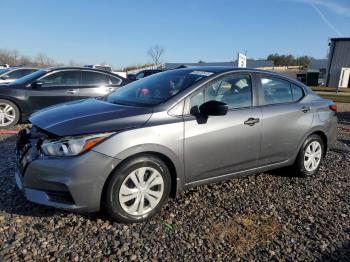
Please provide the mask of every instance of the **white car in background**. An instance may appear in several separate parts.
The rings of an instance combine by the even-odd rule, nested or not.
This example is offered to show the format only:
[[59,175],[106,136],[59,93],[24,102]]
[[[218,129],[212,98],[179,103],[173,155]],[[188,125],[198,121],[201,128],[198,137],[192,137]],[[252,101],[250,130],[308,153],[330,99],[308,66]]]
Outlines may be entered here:
[[38,70],[39,69],[33,68],[27,68],[22,67],[18,68],[6,68],[0,69],[0,84],[7,84],[12,82],[18,79],[34,72]]
[[107,71],[118,75],[124,78],[127,78],[127,73],[122,71],[113,71],[113,68],[111,66],[107,65],[104,65],[96,64],[94,65],[85,65],[84,67],[96,69]]
[[0,64],[0,69],[7,68],[11,67],[7,64]]

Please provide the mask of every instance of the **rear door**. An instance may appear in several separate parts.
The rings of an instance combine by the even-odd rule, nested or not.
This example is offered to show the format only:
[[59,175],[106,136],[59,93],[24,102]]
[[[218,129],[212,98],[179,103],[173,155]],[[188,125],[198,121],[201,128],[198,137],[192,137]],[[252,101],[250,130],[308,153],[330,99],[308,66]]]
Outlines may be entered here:
[[[260,149],[261,135],[261,112],[260,108],[254,106],[257,101],[253,94],[252,79],[249,74],[233,74],[213,81],[192,95],[187,100],[187,105],[185,110],[184,123],[185,127],[184,142],[186,177],[188,183],[211,179],[219,176],[237,172],[253,168],[257,166]],[[210,116],[205,123],[198,122],[196,118],[188,113],[191,107],[202,105],[205,101],[215,100],[225,102],[229,107],[227,114],[223,116]]]
[[78,98],[100,97],[106,95],[111,92],[112,92],[122,84],[122,79],[118,77],[113,75],[95,71],[83,70],[82,75],[81,84],[79,88]]
[[72,101],[76,97],[79,90],[79,88],[81,73],[79,70],[62,70],[51,72],[37,80],[42,82],[42,87],[28,87],[32,89],[28,91],[28,96],[29,104],[32,106],[33,112],[52,105]]
[[303,88],[282,78],[262,74],[259,78],[260,92],[259,94],[262,113],[262,140],[259,164],[261,166],[283,162],[290,159],[296,152],[301,141],[311,126],[313,119],[313,114],[310,106],[303,101],[304,93]]

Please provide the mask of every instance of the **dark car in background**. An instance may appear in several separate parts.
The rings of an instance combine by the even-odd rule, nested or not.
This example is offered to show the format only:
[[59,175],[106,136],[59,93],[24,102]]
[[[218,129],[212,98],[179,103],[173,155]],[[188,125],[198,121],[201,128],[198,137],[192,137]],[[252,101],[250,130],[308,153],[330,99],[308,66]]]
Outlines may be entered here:
[[101,70],[76,67],[58,67],[54,68],[42,69],[21,78],[9,84],[0,85],[0,128],[11,127],[20,121],[25,122],[31,114],[41,109],[55,104],[67,102],[84,98],[104,96],[130,81],[112,73]]
[[6,84],[14,81],[18,79],[34,72],[38,70],[39,69],[34,68],[16,67],[5,68],[1,69],[0,70],[0,84]]
[[159,69],[149,69],[147,70],[143,70],[139,72],[136,74],[128,74],[127,78],[132,81],[135,81],[151,75],[164,71],[165,70]]

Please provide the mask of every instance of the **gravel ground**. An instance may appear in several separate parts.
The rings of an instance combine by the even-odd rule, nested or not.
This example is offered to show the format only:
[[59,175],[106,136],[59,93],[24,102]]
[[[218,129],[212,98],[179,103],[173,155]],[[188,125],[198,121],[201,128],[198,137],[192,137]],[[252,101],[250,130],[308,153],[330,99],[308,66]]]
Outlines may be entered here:
[[[127,261],[136,260],[232,260],[292,261],[297,260],[350,261],[350,154],[342,151],[329,152],[318,175],[306,178],[298,178],[289,176],[285,169],[196,188],[185,192],[170,201],[158,216],[145,223],[128,225],[115,223],[104,214],[100,213],[85,215],[52,209],[27,202],[15,187],[13,179],[14,167],[14,136],[0,136],[0,261],[19,260],[64,260],[81,261],[114,259]],[[339,129],[339,140],[336,145],[349,150],[350,142],[350,126],[342,125]]]

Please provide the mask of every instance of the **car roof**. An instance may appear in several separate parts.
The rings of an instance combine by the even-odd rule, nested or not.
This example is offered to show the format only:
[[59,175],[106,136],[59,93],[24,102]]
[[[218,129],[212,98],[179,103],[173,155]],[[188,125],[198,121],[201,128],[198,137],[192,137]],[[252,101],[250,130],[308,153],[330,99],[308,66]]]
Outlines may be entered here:
[[190,70],[203,71],[210,72],[216,75],[219,74],[227,72],[244,72],[255,73],[266,74],[272,76],[278,77],[279,78],[283,78],[292,82],[302,84],[301,82],[297,81],[297,80],[285,75],[271,71],[253,68],[243,68],[227,66],[187,66],[185,67],[173,70]]
[[192,70],[205,71],[215,73],[222,73],[230,71],[245,71],[261,73],[272,73],[274,72],[259,69],[251,68],[245,68],[226,66],[187,66],[182,68],[176,69],[173,70],[189,69]]
[[94,68],[84,67],[69,67],[64,66],[60,67],[54,67],[42,68],[43,71],[52,72],[50,71],[65,70],[81,70],[94,71],[103,73],[108,74],[119,77],[119,78],[124,79],[124,78],[119,75],[109,71]]
[[[296,79],[289,76],[271,71],[264,70],[260,69],[250,68],[243,68],[227,66],[185,66],[187,67],[182,67],[178,69],[172,69],[175,70],[190,70],[201,71],[210,72],[214,74],[210,77],[215,77],[221,74],[225,73],[236,72],[249,73],[264,74],[273,77],[285,80],[290,82],[298,86],[302,86],[305,90],[310,90],[308,86],[302,83]],[[168,70],[171,71],[173,70]]]
[[12,71],[16,70],[25,69],[29,69],[40,70],[40,68],[28,67],[9,67],[11,68],[7,68]]

